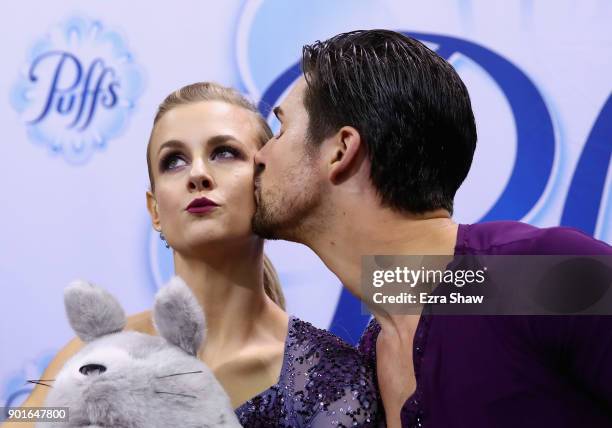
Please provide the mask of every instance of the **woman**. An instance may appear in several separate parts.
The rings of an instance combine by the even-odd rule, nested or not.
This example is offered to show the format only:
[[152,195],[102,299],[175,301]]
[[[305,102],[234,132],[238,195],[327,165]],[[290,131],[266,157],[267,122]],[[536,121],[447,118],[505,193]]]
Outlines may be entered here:
[[[371,373],[356,350],[334,336],[285,313],[282,308],[282,296],[271,265],[264,261],[263,240],[252,233],[251,221],[255,208],[253,193],[254,153],[273,136],[268,125],[253,106],[234,90],[210,83],[197,83],[183,88],[169,95],[160,106],[155,119],[147,151],[147,159],[151,189],[145,194],[153,226],[173,251],[175,272],[185,280],[203,308],[208,325],[207,342],[197,354],[213,371],[229,395],[243,426],[325,427],[330,426],[375,426],[377,402]],[[76,339],[56,356],[42,378],[52,379],[67,358],[79,349],[81,345]],[[128,328],[155,335],[148,311],[131,317]],[[44,399],[44,391],[38,385],[25,406],[41,405]]]

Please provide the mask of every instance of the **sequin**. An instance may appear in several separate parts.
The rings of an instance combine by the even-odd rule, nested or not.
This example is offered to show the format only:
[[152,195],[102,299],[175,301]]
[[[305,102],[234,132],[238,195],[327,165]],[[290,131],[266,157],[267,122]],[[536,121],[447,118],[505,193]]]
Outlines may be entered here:
[[[401,410],[401,419],[403,428],[422,427],[425,416],[421,405],[422,401],[422,391],[419,387],[419,379],[420,369],[426,345],[432,315],[428,312],[430,308],[425,307],[419,321],[413,342],[413,349],[415,349],[414,365],[415,377],[417,382],[415,391],[411,397],[405,402]],[[373,318],[364,331],[360,340],[358,347],[359,350],[366,359],[370,368],[374,374],[375,385],[377,384],[376,373],[376,342],[381,329],[380,324]],[[380,410],[379,418],[384,418],[384,411]],[[382,410],[382,403],[380,407]]]
[[[339,428],[358,427],[378,427],[380,402],[377,394],[373,368],[357,350],[329,332],[317,328],[295,317],[290,317],[289,326],[281,375],[278,383],[240,406],[236,413],[242,425],[247,428],[273,427],[292,428],[308,427],[313,428],[334,426]],[[351,407],[346,405],[347,399],[351,399]]]

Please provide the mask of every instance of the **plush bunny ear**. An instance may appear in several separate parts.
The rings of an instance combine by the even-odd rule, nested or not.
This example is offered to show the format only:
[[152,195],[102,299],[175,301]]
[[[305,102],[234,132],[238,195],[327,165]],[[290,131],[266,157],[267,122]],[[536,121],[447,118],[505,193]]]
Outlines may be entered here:
[[202,309],[189,288],[180,277],[175,276],[156,295],[153,315],[155,327],[161,336],[171,343],[179,347],[189,354],[195,356],[205,337],[205,321]]
[[111,294],[101,288],[80,280],[71,283],[64,291],[64,302],[69,322],[75,332],[83,341],[88,342],[93,340],[101,336],[120,331],[124,328],[126,321],[125,313],[120,305]]

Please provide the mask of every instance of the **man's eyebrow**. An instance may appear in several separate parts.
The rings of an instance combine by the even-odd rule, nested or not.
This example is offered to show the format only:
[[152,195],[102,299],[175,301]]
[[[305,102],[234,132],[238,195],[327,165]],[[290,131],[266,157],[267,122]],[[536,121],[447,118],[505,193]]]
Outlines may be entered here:
[[275,108],[274,106],[273,113],[275,114],[276,118],[280,120],[282,118],[279,116],[283,116],[284,114],[282,109],[280,106],[276,106]]

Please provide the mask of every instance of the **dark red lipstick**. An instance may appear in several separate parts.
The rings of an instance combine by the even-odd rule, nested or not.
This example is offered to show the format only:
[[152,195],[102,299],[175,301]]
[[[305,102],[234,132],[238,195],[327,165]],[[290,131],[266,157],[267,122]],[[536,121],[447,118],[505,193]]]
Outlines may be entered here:
[[198,214],[209,212],[213,209],[218,206],[215,202],[204,197],[194,199],[187,207],[186,210],[191,213]]

